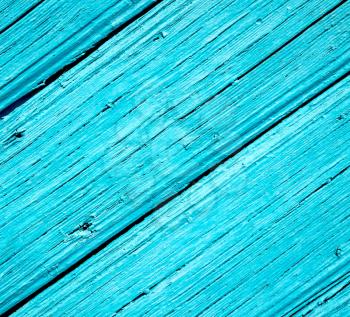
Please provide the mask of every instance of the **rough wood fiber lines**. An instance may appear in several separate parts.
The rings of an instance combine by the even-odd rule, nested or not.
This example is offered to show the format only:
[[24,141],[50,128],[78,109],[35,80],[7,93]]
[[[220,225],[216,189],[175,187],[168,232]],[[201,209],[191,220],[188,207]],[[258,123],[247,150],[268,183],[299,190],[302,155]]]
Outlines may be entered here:
[[[69,120],[68,124],[71,123]],[[88,121],[87,123],[89,123]],[[81,127],[80,126],[80,128],[81,128]],[[18,155],[18,152],[17,153]]]
[[58,311],[88,313],[93,316],[116,314],[122,316],[184,315],[190,313],[195,316],[201,313],[210,316],[231,314],[243,315],[253,311],[255,315],[291,315],[294,306],[303,306],[307,297],[308,306],[316,291],[321,295],[320,299],[324,304],[316,308],[315,314],[343,308],[337,306],[336,299],[340,296],[345,304],[348,299],[349,263],[350,237],[348,232],[350,199],[348,191],[350,170],[349,141],[349,104],[350,82],[348,77],[286,120],[227,162],[138,225],[44,292],[17,312],[18,316],[29,314],[54,314]]
[[[1,82],[0,107],[0,116],[4,117],[27,100],[92,53],[105,42],[161,2],[154,0],[141,0],[132,2],[126,1],[108,1],[96,6],[91,2],[76,1],[71,8],[69,2],[64,0],[58,1],[47,0],[44,4],[16,24],[1,36],[3,43],[0,53],[0,59],[2,67],[0,75]],[[30,29],[22,26],[30,24]]]
[[5,32],[32,11],[39,5],[45,1],[43,0],[31,0],[25,1],[3,0],[0,4],[0,35]]
[[[287,313],[289,316],[304,315],[316,314],[319,316],[324,314],[328,311],[341,307],[343,303],[339,302],[339,295],[345,295],[345,301],[348,302],[350,301],[350,297],[348,293],[348,286],[350,286],[350,270],[343,275],[338,278],[327,285],[317,293],[312,296],[295,308]],[[336,297],[337,297],[337,301],[332,301],[332,305],[324,305]],[[335,252],[335,254],[338,258],[340,256],[337,252],[338,248]],[[350,307],[348,305],[347,309]]]
[[[5,132],[21,128],[25,130],[22,138],[14,144],[7,146],[4,157],[11,158],[4,166],[6,184],[7,202],[11,202],[11,194],[16,199],[11,206],[27,206],[17,218],[13,218],[13,213],[5,209],[1,232],[5,234],[17,228],[13,240],[25,233],[26,240],[17,242],[8,241],[3,244],[13,244],[11,250],[4,251],[4,258],[6,262],[5,277],[14,280],[8,273],[14,263],[26,263],[27,272],[16,273],[17,282],[23,277],[38,281],[37,286],[31,281],[27,295],[62,272],[148,211],[176,193],[199,175],[241,146],[286,113],[284,107],[288,104],[288,112],[297,107],[330,84],[347,70],[340,67],[348,58],[346,45],[329,54],[325,45],[326,37],[321,36],[324,27],[328,27],[336,44],[342,43],[341,33],[346,24],[346,14],[338,9],[296,40],[273,57],[212,101],[214,112],[205,113],[200,109],[182,121],[181,125],[174,124],[175,119],[197,105],[192,100],[169,111],[167,121],[160,120],[157,111],[165,107],[175,107],[164,102],[154,105],[152,99],[126,116],[124,115],[136,107],[120,100],[107,111],[103,112],[95,125],[84,127],[70,140],[70,133],[88,123],[93,113],[100,113],[112,96],[109,90],[99,92],[88,104],[81,103],[79,109],[76,102],[86,89],[91,89],[91,96],[98,87],[91,86],[79,72],[68,88],[75,86],[75,97],[55,83],[40,95],[9,116],[1,127]],[[280,89],[273,106],[277,114],[268,121],[262,115],[243,125],[245,118],[252,118],[251,109],[264,109],[272,101],[266,93],[268,86]],[[44,260],[50,272],[49,276],[39,262],[32,261],[37,252],[36,245],[42,246],[43,241],[49,257]],[[86,222],[94,216],[90,230],[73,236],[69,234]],[[205,89],[215,76],[201,83],[201,99],[205,100],[213,93]],[[125,186],[119,183],[130,178],[129,169],[131,174],[135,174],[135,166],[139,169],[134,179],[136,184]],[[309,16],[315,5],[304,2],[306,6],[302,17]],[[15,167],[27,173],[13,178],[10,171]],[[36,198],[31,192],[32,185],[25,179],[32,174],[31,181],[37,187]],[[257,52],[247,53],[245,62],[240,64],[244,68]],[[228,81],[232,80],[233,71],[227,74],[223,72],[217,75]],[[139,136],[130,134],[137,128],[147,136],[139,141]],[[106,150],[116,143],[115,152],[106,157]],[[177,87],[183,89],[190,81],[186,77]],[[33,207],[45,214],[45,219],[32,212]],[[312,46],[296,49],[304,42],[312,42]],[[280,72],[279,76],[267,77],[271,70]],[[172,47],[166,36],[162,48]],[[105,210],[99,214],[94,214],[93,210],[102,206]],[[85,65],[92,70],[97,66],[86,60]],[[79,64],[77,68],[90,77],[90,73]],[[278,86],[279,80],[291,85],[287,88]],[[289,64],[298,55],[299,66]],[[47,202],[41,201],[45,196],[51,199],[49,211]],[[309,80],[302,88],[298,86],[298,81]],[[60,175],[70,166],[71,175]],[[153,25],[151,18],[145,26],[145,31]],[[46,173],[59,178],[54,180],[45,178]],[[153,178],[164,179],[163,183],[154,183]],[[108,78],[99,77],[105,79],[99,85],[104,88]],[[48,144],[43,140],[54,138],[55,142]],[[66,212],[74,203],[74,213]],[[292,28],[290,23],[278,32]],[[30,193],[30,200],[19,195]],[[300,65],[307,65],[306,70],[299,71]],[[317,70],[318,77],[312,79],[312,73]],[[142,179],[143,187],[139,187],[137,179]],[[275,26],[285,19],[280,13],[281,20],[275,22]],[[134,78],[142,84],[143,76]],[[75,156],[61,160],[75,151]],[[296,30],[304,29],[308,20]],[[158,53],[157,48],[151,45],[154,54]],[[77,139],[81,149],[75,150]],[[232,97],[241,99],[239,103],[233,101]],[[114,127],[122,117],[121,126]],[[243,39],[248,38],[250,33],[246,31]],[[31,153],[43,153],[39,158]],[[256,94],[248,97],[253,88]],[[65,144],[64,148],[58,146],[61,141]],[[80,81],[86,85],[79,89]],[[147,37],[152,38],[157,29]],[[236,106],[229,111],[229,104]],[[94,169],[88,168],[95,161]],[[274,47],[286,41],[282,39]],[[255,23],[256,17],[248,18]],[[141,93],[139,102],[145,98]],[[185,163],[183,170],[177,168]],[[120,213],[111,216],[111,211]],[[196,12],[193,5],[191,15]],[[96,64],[105,62],[97,59]],[[170,128],[161,133],[165,126]],[[289,79],[284,78],[285,73],[289,75]],[[173,157],[172,161],[167,162],[169,157]],[[63,107],[67,114],[61,113]],[[273,24],[268,30],[275,29]],[[56,102],[52,103],[51,94]],[[190,63],[187,69],[193,69]],[[170,15],[172,8],[167,8]],[[31,233],[29,228],[36,228]],[[26,296],[22,289],[21,296]],[[61,95],[62,101],[56,99]],[[251,78],[262,78],[257,81]],[[148,148],[143,145],[149,142]],[[113,70],[113,64],[108,67]]]

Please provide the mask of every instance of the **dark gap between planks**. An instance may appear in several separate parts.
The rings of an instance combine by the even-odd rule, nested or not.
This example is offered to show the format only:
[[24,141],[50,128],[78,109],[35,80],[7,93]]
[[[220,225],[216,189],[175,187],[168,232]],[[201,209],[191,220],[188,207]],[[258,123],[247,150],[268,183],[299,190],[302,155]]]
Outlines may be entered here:
[[40,5],[46,0],[41,0],[36,4],[31,7],[12,22],[6,26],[1,30],[0,31],[0,35],[7,31],[9,29],[17,23],[22,19],[24,18]]

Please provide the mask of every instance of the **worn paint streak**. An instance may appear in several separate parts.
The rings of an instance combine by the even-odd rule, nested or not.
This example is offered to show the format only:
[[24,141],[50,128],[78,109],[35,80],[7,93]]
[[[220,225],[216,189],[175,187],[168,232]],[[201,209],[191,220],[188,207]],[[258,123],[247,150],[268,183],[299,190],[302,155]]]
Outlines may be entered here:
[[0,55],[0,136],[1,199],[0,240],[0,314],[53,316],[62,315],[199,315],[218,316],[251,314],[258,316],[346,315],[349,301],[349,202],[349,136],[350,4],[346,1],[294,0],[252,1],[219,0],[107,1],[97,7],[94,1],[45,1],[2,3],[11,17],[2,24]]

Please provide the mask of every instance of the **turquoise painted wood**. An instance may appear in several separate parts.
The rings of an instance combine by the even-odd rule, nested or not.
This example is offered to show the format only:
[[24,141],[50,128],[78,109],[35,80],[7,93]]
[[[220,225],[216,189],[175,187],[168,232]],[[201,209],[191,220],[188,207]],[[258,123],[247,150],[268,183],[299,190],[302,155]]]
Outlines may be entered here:
[[32,10],[36,8],[44,0],[2,0],[0,3],[0,35],[18,22],[18,21]]
[[224,316],[228,315],[279,316],[285,315],[346,316],[349,311],[349,236],[347,215],[349,207],[349,136],[350,4],[346,1],[296,0],[244,0],[106,1],[98,7],[95,1],[48,1],[3,3],[3,7],[11,9],[12,21],[0,37],[0,78],[4,78],[0,93],[0,173],[0,314],[16,313],[29,316],[134,315]]
[[[97,2],[93,0],[76,0],[72,1],[62,0],[46,0],[33,10],[0,36],[0,111],[9,107],[19,99],[33,90],[48,84],[53,76],[63,68],[86,54],[93,46],[144,10],[156,3],[156,0],[106,0]],[[4,7],[14,8],[9,12],[15,9],[20,9],[25,5],[23,0],[14,4],[5,3]],[[8,9],[3,8],[4,16]],[[33,1],[28,1],[27,6]]]
[[[296,19],[286,19],[287,5],[276,11],[277,4],[270,6],[247,2],[248,8],[232,6],[225,10],[208,1],[207,6],[193,4],[174,15],[179,3],[167,6],[146,23],[140,21],[145,28],[136,33],[137,24],[130,30],[143,41],[143,46],[135,46],[135,60],[129,59],[128,68],[135,64],[125,76],[110,84],[112,77],[121,73],[126,66],[124,60],[115,58],[130,40],[127,30],[92,57],[97,61],[86,60],[69,74],[71,85],[62,88],[63,78],[9,116],[1,126],[1,134],[9,136],[3,144],[2,169],[4,175],[2,216],[0,233],[2,237],[1,269],[4,273],[1,296],[2,307],[7,308],[37,289],[132,222],[188,184],[199,175],[248,141],[347,71],[349,56],[347,45],[343,45],[348,19],[347,10],[341,7],[305,32],[302,36],[216,97],[211,97],[260,60],[264,51],[267,56],[286,41],[282,34],[294,35],[321,14],[323,10],[314,10],[315,3],[299,2],[298,6],[304,8],[304,15],[290,15]],[[192,23],[186,14],[195,21],[190,26],[200,28],[208,18],[226,24],[224,17],[230,21],[233,7],[237,9],[237,16],[245,16],[247,20],[237,19],[240,27],[233,27],[218,38],[223,28],[211,23],[214,27],[202,31],[216,32],[203,43],[204,49],[177,67],[156,85],[160,64],[177,61],[175,53],[181,56],[191,47],[204,35],[189,37],[183,23]],[[276,17],[273,23],[256,24],[259,9]],[[155,38],[165,28],[170,35],[164,38],[161,47]],[[162,18],[170,25],[149,33]],[[179,46],[169,32],[176,32],[178,42],[187,39],[189,43]],[[175,52],[164,54],[170,58],[155,58],[166,49]],[[217,69],[228,54],[234,55],[219,70]],[[141,53],[146,51],[151,63],[147,69],[144,65],[146,56]],[[125,93],[109,110],[106,105]],[[23,138],[13,137],[15,131],[23,132]],[[145,93],[155,96],[144,102]],[[85,223],[93,223],[87,230],[82,230]],[[223,47],[229,37],[234,42]],[[183,31],[182,36],[169,26]],[[21,262],[21,270],[12,270]],[[169,15],[180,24],[175,26]],[[116,52],[112,54],[111,47],[117,47]],[[298,57],[298,67],[292,62]],[[339,48],[331,51],[331,44]],[[135,80],[129,81],[131,72]],[[206,88],[214,82],[212,90]],[[237,52],[232,52],[232,47],[237,47]],[[312,43],[306,47],[300,43]],[[254,12],[253,17],[245,12]],[[267,41],[275,46],[266,46]],[[207,59],[211,62],[202,66]]]
[[64,312],[68,315],[104,316],[306,316],[335,316],[330,312],[340,310],[347,317],[350,313],[350,271],[350,230],[350,198],[348,189],[350,185],[350,78],[348,78],[293,115],[236,156],[220,166],[209,175],[119,239],[18,311],[14,316],[57,316]]

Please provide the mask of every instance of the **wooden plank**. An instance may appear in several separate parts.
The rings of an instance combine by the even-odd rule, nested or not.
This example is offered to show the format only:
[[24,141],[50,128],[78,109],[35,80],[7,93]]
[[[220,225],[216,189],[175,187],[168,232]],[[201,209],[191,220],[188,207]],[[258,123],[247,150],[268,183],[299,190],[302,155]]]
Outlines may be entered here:
[[68,315],[115,316],[302,316],[307,312],[312,316],[322,316],[331,311],[350,312],[350,307],[344,305],[349,302],[350,276],[350,198],[348,189],[350,185],[350,77],[297,112],[233,158],[221,165],[213,172],[117,240],[23,307],[13,316],[56,316],[63,312]]
[[[348,272],[346,273],[338,279],[334,281],[329,285],[328,285],[318,293],[314,294],[306,301],[299,306],[289,312],[290,315],[299,316],[336,316],[342,317],[350,315],[350,286],[349,272],[350,270],[349,261],[347,261],[346,265]],[[336,256],[340,256],[338,255],[345,251],[337,248],[335,252]],[[347,243],[346,248],[348,253],[349,248]]]
[[73,1],[61,0],[47,0],[28,14],[0,36],[0,111],[16,106],[13,103],[36,88],[47,85],[68,65],[80,60],[86,54],[90,54],[89,50],[109,36],[148,7],[152,6],[159,1],[155,0],[108,0],[102,1],[97,4],[95,0],[77,0]]
[[[6,136],[1,155],[3,180],[0,230],[2,282],[0,300],[3,311],[26,297],[127,227],[133,222],[185,187],[207,170],[254,138],[281,118],[303,104],[349,70],[348,3],[338,8],[259,66],[253,67],[328,10],[329,6],[320,1],[289,1],[278,8],[279,3],[248,1],[237,6],[235,2],[225,1],[218,3],[200,1],[164,3],[156,14],[149,14],[113,39],[92,56],[13,113],[0,123],[1,134]],[[262,16],[266,23],[259,23]]]
[[42,0],[2,0],[0,3],[0,35],[12,26],[27,14],[29,13],[44,1]]

